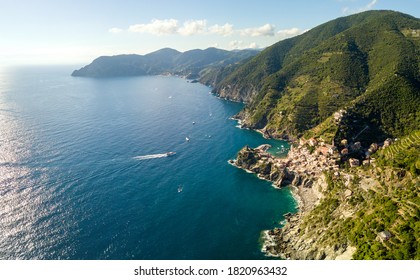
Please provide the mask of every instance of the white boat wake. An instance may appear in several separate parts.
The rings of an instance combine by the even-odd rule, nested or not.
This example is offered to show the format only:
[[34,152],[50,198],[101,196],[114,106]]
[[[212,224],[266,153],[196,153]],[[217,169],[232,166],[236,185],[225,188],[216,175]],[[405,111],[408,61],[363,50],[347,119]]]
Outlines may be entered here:
[[168,153],[157,154],[145,155],[141,156],[137,156],[133,157],[133,159],[138,160],[144,160],[160,158],[166,157],[170,156],[175,155],[175,152],[166,152]]

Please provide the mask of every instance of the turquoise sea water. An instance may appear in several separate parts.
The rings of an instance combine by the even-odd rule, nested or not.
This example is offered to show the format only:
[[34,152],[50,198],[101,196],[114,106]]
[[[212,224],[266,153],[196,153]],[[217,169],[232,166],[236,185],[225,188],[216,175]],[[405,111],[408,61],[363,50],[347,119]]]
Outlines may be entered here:
[[[276,190],[270,184],[228,164],[240,148],[247,144],[253,147],[268,142],[278,151],[288,144],[278,141],[266,140],[254,131],[237,129],[235,121],[228,119],[242,108],[241,104],[221,100],[208,93],[210,89],[203,85],[189,83],[181,78],[156,76],[100,79],[76,78],[69,75],[75,67],[44,67],[3,68],[0,72],[0,259],[263,259],[259,237],[261,231],[276,226],[284,213],[296,208],[288,189]],[[161,155],[170,151],[177,153],[168,157]]]

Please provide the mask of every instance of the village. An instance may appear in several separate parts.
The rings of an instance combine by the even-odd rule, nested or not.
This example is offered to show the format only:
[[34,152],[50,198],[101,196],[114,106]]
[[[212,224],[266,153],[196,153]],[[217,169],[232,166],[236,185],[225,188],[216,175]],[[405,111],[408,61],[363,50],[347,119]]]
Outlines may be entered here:
[[[312,138],[307,140],[302,138],[292,146],[287,156],[283,158],[277,157],[268,152],[271,146],[266,144],[253,149],[246,145],[238,154],[237,159],[229,161],[230,163],[251,173],[255,173],[259,178],[273,182],[274,187],[278,188],[289,186],[297,202],[297,212],[284,214],[286,222],[284,227],[267,230],[262,233],[264,241],[263,250],[268,256],[280,256],[284,258],[294,257],[304,259],[308,258],[312,259],[324,258],[322,255],[310,255],[312,243],[299,238],[299,232],[303,217],[318,205],[326,193],[328,186],[326,177],[331,176],[339,180],[344,180],[344,186],[348,185],[353,177],[346,168],[353,168],[363,165],[376,165],[375,159],[371,156],[379,149],[387,147],[392,144],[394,140],[388,139],[380,144],[373,143],[367,148],[363,148],[360,142],[350,143],[343,138],[337,146],[328,144],[321,140]],[[325,258],[340,259],[340,258],[349,259],[354,252],[355,248],[350,246],[348,248],[330,249],[324,250]],[[390,231],[384,230],[377,233],[377,240],[385,243],[391,236]],[[348,200],[353,196],[353,191],[347,187],[343,192],[343,199]],[[353,213],[345,210],[343,205],[342,216],[347,217]]]
[[[372,164],[375,160],[369,157],[379,148],[376,143],[372,144],[366,152],[359,142],[349,145],[346,139],[340,142],[341,151],[333,145],[311,138],[310,140],[301,139],[298,145],[292,145],[290,150],[286,158],[275,157],[267,151],[271,146],[266,144],[253,149],[247,146],[240,151],[236,160],[232,160],[231,163],[250,172],[255,173],[262,179],[272,181],[276,187],[280,187],[289,184],[297,186],[301,184],[303,179],[305,179],[306,187],[310,187],[311,181],[315,180],[325,171],[333,171],[337,177],[340,171],[340,164],[345,166],[354,167],[361,165],[360,162],[364,165]],[[384,146],[389,145],[391,140],[386,140]]]

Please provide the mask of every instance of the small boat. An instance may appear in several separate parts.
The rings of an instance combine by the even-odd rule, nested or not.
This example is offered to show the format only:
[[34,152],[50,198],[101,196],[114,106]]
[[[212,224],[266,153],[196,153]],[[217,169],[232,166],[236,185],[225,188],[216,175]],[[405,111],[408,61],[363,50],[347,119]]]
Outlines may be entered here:
[[190,139],[187,137],[185,138],[188,143]]
[[195,121],[193,121],[192,123],[194,126],[195,122]]
[[167,151],[166,156],[171,156],[176,154],[176,152],[168,152]]
[[183,191],[183,186],[181,185],[179,185],[177,190],[178,192],[179,193]]

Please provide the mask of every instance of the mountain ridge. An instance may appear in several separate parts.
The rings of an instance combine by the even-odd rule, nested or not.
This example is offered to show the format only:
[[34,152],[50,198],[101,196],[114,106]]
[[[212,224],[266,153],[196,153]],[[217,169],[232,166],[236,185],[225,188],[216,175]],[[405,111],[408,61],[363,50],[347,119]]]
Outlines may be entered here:
[[[417,109],[420,105],[420,80],[419,69],[420,61],[419,48],[420,20],[411,16],[391,11],[370,11],[330,21],[296,37],[278,42],[240,66],[214,86],[219,97],[240,101],[245,101],[249,104],[238,116],[246,127],[267,131],[271,135],[278,138],[298,138],[310,132],[340,109],[349,109],[347,115],[360,120],[360,124],[354,129],[338,128],[347,131],[339,137],[352,139],[363,126],[369,126],[372,133],[360,135],[362,142],[378,141],[390,136],[399,137],[414,129],[419,129],[420,115]],[[336,138],[332,135],[323,135],[329,142]],[[394,98],[397,91],[400,98]]]
[[220,67],[235,63],[252,56],[256,55],[259,51],[250,49],[246,50],[230,51],[215,48],[197,49],[182,52],[169,48],[164,48],[144,55],[132,54],[124,54],[112,56],[102,56],[95,59],[88,65],[73,71],[72,76],[91,77],[139,76],[140,75],[156,75],[169,73],[195,79],[199,77],[201,71]]

